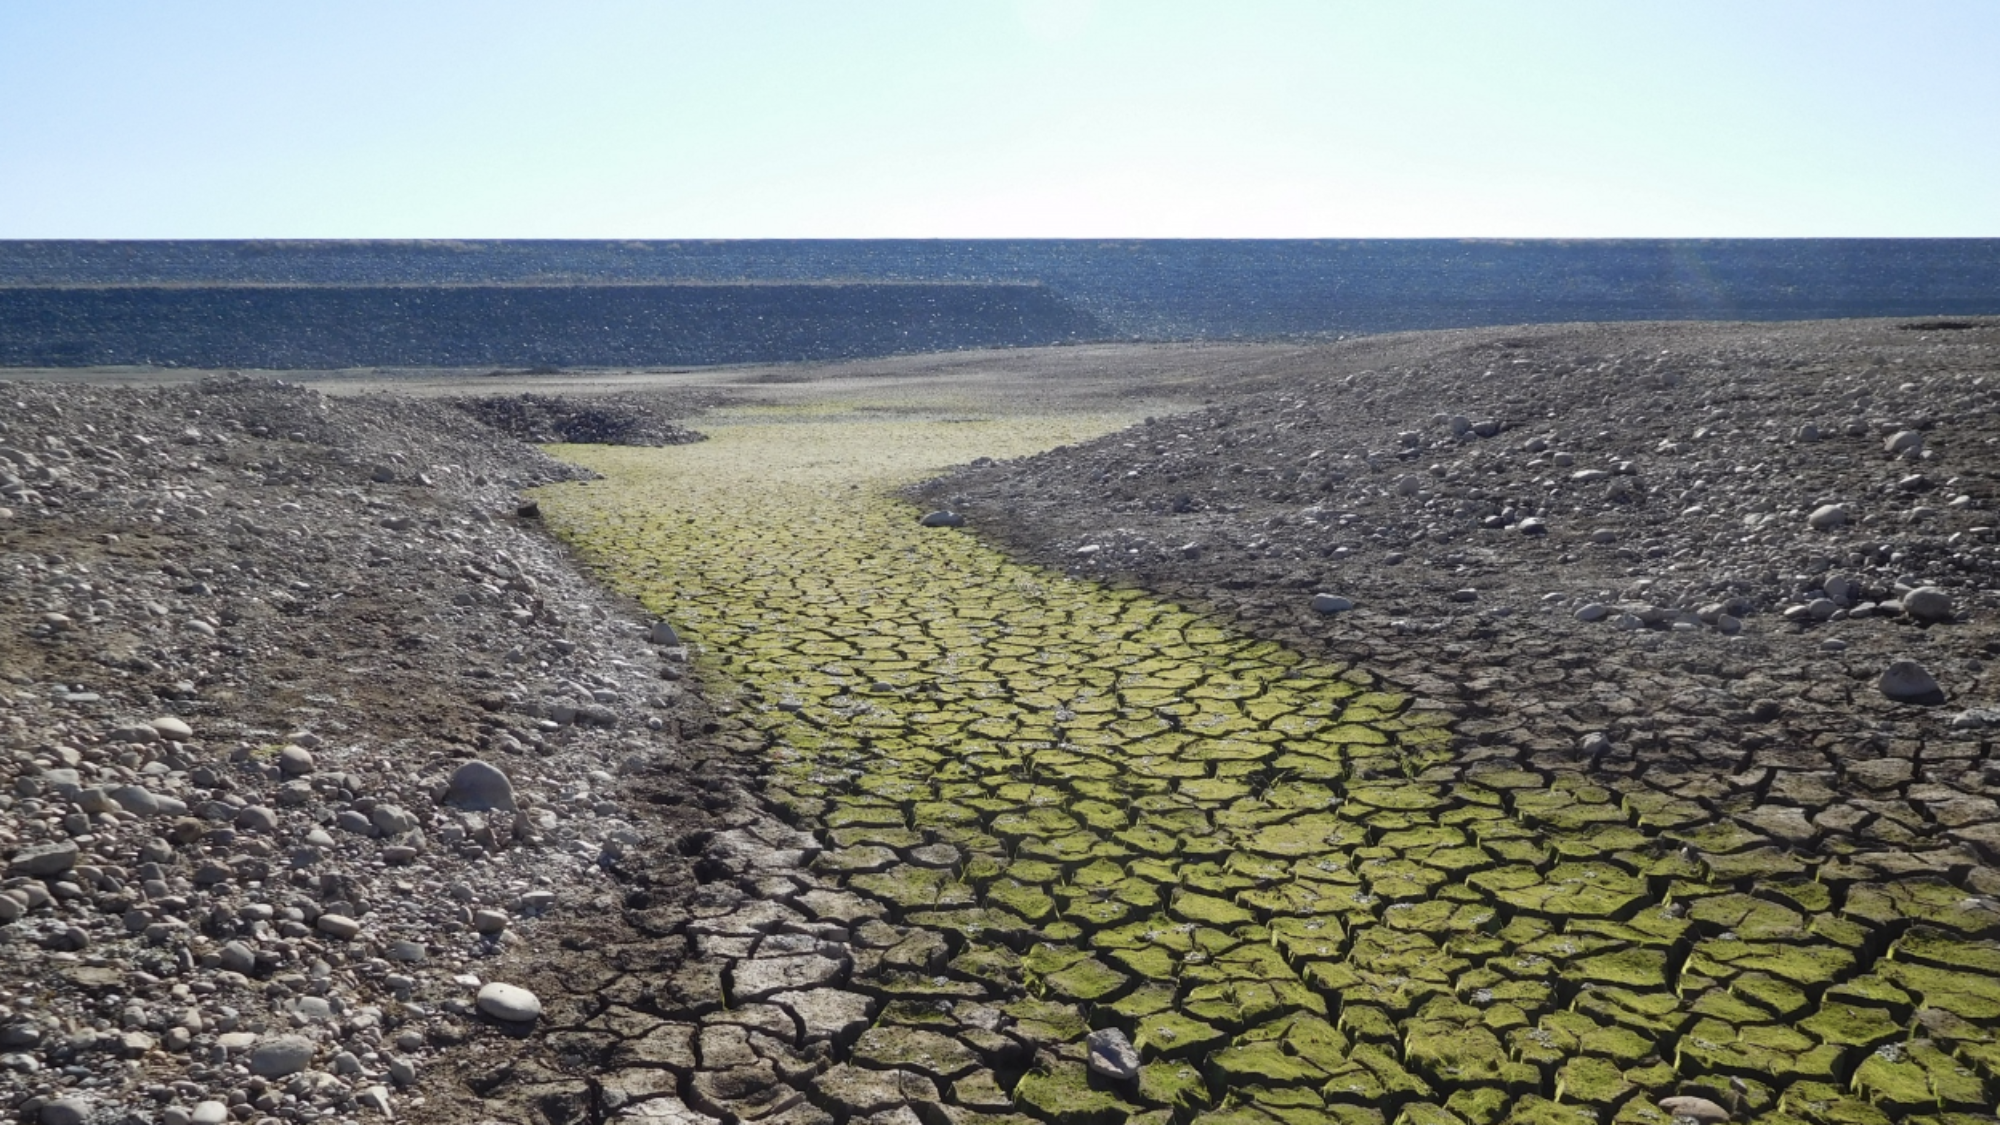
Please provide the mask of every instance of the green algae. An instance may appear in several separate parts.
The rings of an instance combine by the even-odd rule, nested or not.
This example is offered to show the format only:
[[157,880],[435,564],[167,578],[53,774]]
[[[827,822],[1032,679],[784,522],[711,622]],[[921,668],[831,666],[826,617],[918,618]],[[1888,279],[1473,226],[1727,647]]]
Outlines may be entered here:
[[[949,1033],[948,1004],[967,999],[1001,1007],[1013,1039],[1053,1052],[1010,1091],[1019,1109],[1043,1120],[1366,1121],[1663,1121],[1652,1103],[1688,1080],[1741,1075],[1765,1120],[1858,1121],[1977,1105],[1999,1056],[1977,1025],[2000,1022],[2000,958],[1985,944],[2000,918],[1943,880],[1860,882],[1681,798],[1486,762],[1453,779],[1447,714],[1383,689],[1362,669],[1315,663],[1185,609],[1012,563],[962,531],[924,528],[884,490],[976,453],[1011,456],[1112,426],[1114,418],[938,424],[800,420],[764,425],[754,417],[715,428],[713,442],[667,450],[558,449],[607,479],[542,490],[547,518],[607,579],[677,625],[711,688],[747,688],[736,716],[769,753],[768,799],[822,835],[817,871],[901,923],[952,935],[957,954],[851,984]],[[1147,1061],[1129,1089],[1094,1081],[1075,1060],[1089,1026],[1124,1027]],[[1951,1052],[1873,1054],[1910,1038],[1919,1005],[1968,1029]],[[878,1063],[961,1070],[970,1058],[909,1037],[869,1046]],[[943,841],[964,853],[953,869],[919,864],[909,850]],[[957,1079],[988,1102],[997,1095],[979,1069]]]

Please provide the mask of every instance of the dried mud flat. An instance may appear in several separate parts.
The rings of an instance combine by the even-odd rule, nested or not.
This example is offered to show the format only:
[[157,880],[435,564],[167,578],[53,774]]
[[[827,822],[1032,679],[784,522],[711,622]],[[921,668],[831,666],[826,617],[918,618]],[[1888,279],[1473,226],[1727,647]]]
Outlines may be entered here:
[[[1156,413],[1137,428],[959,472],[915,492],[969,522],[928,529],[879,491],[930,465],[1033,448],[1006,419],[1060,413],[1034,383],[1083,349],[996,357],[1011,376],[976,394],[980,360],[940,357],[953,406],[903,418],[934,443],[888,474],[816,463],[813,480],[765,480],[776,507],[729,503],[735,460],[776,414],[688,421],[714,440],[667,451],[573,451],[599,482],[425,403],[333,399],[251,381],[146,391],[6,386],[10,486],[0,596],[10,865],[4,1093],[25,1120],[432,1120],[1055,1121],[1670,1121],[1675,1110],[1778,1123],[1982,1118],[2000,1087],[2000,917],[1990,724],[1999,328],[1844,324],[1540,328],[1221,349],[1097,349],[1091,427]],[[527,486],[571,480],[537,494],[551,518],[625,595],[601,593],[516,505]],[[511,774],[514,810],[474,809],[446,781],[473,758]],[[478,982],[529,987],[543,1012],[524,1026],[477,1011]],[[1903,657],[1933,673],[1943,702],[1885,699],[1876,678]],[[779,374],[794,409],[870,367]],[[698,645],[688,655],[646,629],[661,609]],[[766,466],[811,446],[767,434]],[[904,391],[924,361],[884,363]]]

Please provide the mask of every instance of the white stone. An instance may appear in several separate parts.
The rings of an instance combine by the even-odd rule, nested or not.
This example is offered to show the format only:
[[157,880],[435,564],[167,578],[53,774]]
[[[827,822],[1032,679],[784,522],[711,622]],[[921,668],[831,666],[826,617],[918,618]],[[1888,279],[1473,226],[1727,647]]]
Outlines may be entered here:
[[162,737],[174,741],[190,741],[193,737],[193,731],[183,720],[172,716],[164,716],[150,721],[149,725]]
[[1808,526],[1815,530],[1831,530],[1845,525],[1848,521],[1848,511],[1843,505],[1829,504],[1814,509],[1807,517]]
[[497,1019],[510,1022],[528,1022],[537,1019],[542,1011],[542,1004],[535,995],[525,988],[498,982],[490,982],[481,987],[476,997],[476,1004],[479,1010]]

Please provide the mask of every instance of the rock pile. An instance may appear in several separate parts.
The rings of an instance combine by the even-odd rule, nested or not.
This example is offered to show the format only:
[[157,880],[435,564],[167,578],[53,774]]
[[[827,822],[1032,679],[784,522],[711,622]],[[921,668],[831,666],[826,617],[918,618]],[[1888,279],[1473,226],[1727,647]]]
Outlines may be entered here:
[[703,434],[672,422],[709,404],[710,399],[687,392],[676,396],[624,394],[581,396],[560,396],[525,393],[517,395],[457,396],[443,400],[483,423],[523,441],[537,444],[570,443],[647,446],[679,445],[703,440]]

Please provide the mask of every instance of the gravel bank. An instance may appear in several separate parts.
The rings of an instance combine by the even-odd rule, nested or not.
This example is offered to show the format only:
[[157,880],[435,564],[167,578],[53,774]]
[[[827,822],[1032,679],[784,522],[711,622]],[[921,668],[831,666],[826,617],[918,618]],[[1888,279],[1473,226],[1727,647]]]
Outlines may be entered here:
[[[333,399],[274,381],[225,379],[163,389],[0,385],[0,855],[0,1102],[23,1121],[343,1120],[397,1113],[437,1121],[532,1114],[492,1072],[490,1044],[566,1013],[569,993],[659,899],[685,900],[705,842],[749,822],[735,763],[694,742],[717,725],[687,690],[680,651],[655,645],[634,610],[586,584],[518,503],[519,490],[577,473],[440,405],[377,398]],[[647,970],[671,974],[680,956],[650,938]],[[475,1072],[497,1100],[485,1106],[462,1083]],[[556,1091],[588,1108],[596,1094],[581,1084]]]

